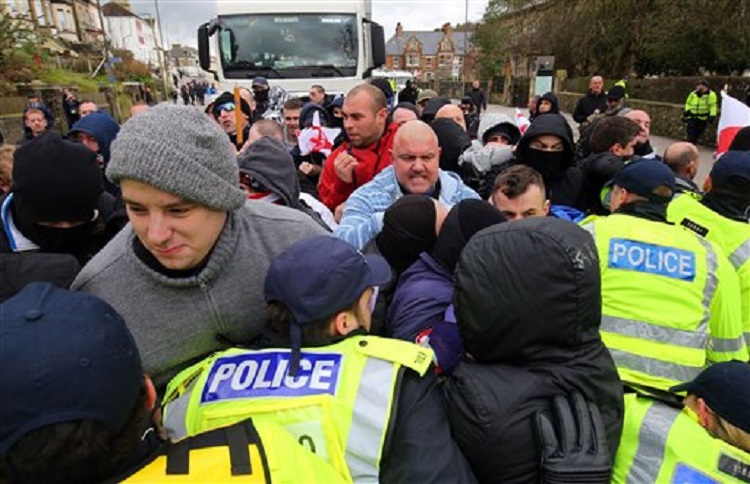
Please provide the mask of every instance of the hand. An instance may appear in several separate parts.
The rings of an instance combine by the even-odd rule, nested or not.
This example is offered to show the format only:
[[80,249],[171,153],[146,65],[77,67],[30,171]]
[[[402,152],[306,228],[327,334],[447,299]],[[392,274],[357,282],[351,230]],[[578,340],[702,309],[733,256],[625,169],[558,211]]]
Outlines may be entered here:
[[598,483],[605,484],[610,482],[611,474],[611,462],[604,428],[598,409],[595,404],[587,402],[581,394],[575,393],[569,396],[559,395],[554,397],[552,415],[546,411],[536,412],[535,427],[539,446],[542,450],[542,482],[550,484],[565,484],[575,482]]
[[348,184],[353,183],[353,174],[354,170],[358,164],[358,161],[348,153],[341,152],[334,161],[334,170],[339,179]]
[[341,204],[335,208],[334,213],[334,219],[336,223],[340,223],[342,218],[343,218],[343,214],[345,206],[344,204]]
[[299,171],[304,174],[308,176],[318,176],[321,172],[321,166],[317,165],[307,162],[302,162],[299,167]]

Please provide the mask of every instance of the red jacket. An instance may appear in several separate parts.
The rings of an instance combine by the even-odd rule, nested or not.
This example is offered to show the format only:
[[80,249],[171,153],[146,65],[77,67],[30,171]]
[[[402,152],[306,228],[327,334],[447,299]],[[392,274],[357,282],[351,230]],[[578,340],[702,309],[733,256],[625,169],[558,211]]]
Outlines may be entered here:
[[[396,123],[391,123],[378,141],[365,148],[353,148],[348,141],[345,142],[332,152],[325,161],[318,185],[318,195],[322,203],[332,210],[347,200],[354,190],[370,181],[376,175],[385,168],[391,165],[392,161],[390,151],[392,147],[393,139],[398,126]],[[354,172],[353,183],[343,182],[336,174],[334,168],[334,161],[339,154],[347,151],[358,160],[358,164]]]

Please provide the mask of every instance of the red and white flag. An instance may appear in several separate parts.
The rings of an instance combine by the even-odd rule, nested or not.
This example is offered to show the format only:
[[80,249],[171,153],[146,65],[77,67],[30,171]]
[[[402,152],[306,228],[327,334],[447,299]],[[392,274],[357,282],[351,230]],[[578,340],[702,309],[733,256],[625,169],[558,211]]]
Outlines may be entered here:
[[520,108],[516,108],[516,124],[519,129],[521,134],[523,135],[528,127],[531,123],[527,117],[523,113]]
[[313,115],[313,121],[312,126],[302,130],[298,135],[298,143],[301,155],[305,156],[313,152],[321,153],[326,156],[329,156],[332,150],[333,142],[339,134],[341,130],[337,128],[325,128],[320,126],[319,113],[315,112]]
[[750,107],[738,100],[728,95],[725,91],[721,92],[722,97],[721,112],[718,125],[717,140],[717,149],[716,154],[719,155],[727,151],[732,141],[739,130],[744,127],[750,125]]

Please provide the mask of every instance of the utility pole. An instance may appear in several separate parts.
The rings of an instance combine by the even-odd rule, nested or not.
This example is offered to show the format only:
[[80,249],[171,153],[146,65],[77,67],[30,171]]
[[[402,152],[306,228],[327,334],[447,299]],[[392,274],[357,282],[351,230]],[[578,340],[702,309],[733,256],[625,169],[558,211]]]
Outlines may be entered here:
[[166,57],[166,51],[164,42],[162,22],[160,16],[158,0],[154,0],[157,21],[159,25],[159,39],[161,47],[159,58],[161,65],[162,77],[164,88],[165,101],[169,101],[169,85],[167,68]]
[[100,0],[96,0],[97,9],[101,28],[104,47],[104,58],[103,62],[105,66],[111,86],[112,94],[114,98],[113,107],[115,118],[120,122],[122,122],[122,115],[120,109],[117,89],[113,73],[113,66],[111,61],[112,57],[110,49],[110,44],[107,35]]
[[467,80],[467,63],[469,51],[468,38],[468,14],[469,0],[465,0],[465,12],[464,35],[464,52],[462,68],[462,72],[464,84],[466,84]]

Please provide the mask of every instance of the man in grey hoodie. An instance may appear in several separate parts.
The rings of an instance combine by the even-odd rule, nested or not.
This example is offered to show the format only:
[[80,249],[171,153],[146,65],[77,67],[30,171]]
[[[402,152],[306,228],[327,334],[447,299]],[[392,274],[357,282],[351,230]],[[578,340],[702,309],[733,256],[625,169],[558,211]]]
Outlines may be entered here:
[[239,177],[235,150],[223,130],[200,111],[192,107],[159,105],[124,124],[112,146],[111,158],[106,171],[108,179],[120,186],[130,222],[109,244],[86,265],[73,283],[72,288],[97,295],[108,302],[123,316],[139,347],[145,371],[151,375],[157,387],[161,388],[179,371],[196,360],[225,347],[256,340],[265,329],[263,282],[271,260],[293,242],[325,232],[309,217],[297,211],[271,204],[246,203],[246,195],[239,187]]

